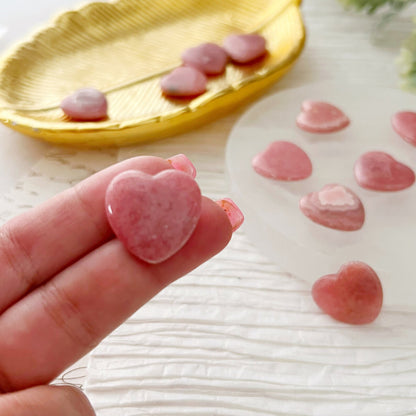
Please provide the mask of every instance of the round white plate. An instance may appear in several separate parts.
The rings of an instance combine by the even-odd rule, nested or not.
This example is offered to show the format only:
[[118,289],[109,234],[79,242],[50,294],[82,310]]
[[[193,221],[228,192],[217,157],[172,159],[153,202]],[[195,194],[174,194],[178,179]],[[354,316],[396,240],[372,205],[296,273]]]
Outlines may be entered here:
[[[360,260],[370,265],[378,274],[383,284],[385,304],[416,309],[416,184],[406,190],[391,193],[370,191],[361,188],[356,182],[353,175],[353,165],[360,155],[367,151],[376,150],[384,151],[416,170],[416,148],[405,142],[392,130],[390,119],[395,112],[405,110],[416,110],[416,97],[398,90],[345,85],[323,84],[313,84],[277,93],[257,103],[237,123],[230,136],[226,153],[227,165],[233,196],[246,216],[245,229],[249,237],[260,250],[287,271],[311,283],[323,275],[335,273],[343,263],[354,260]],[[302,214],[298,206],[300,198],[307,193],[320,190],[327,183],[339,183],[351,188],[361,199],[366,209],[366,220],[362,230],[351,232],[333,230],[314,223]],[[306,180],[295,182],[274,181],[258,175],[251,166],[251,159],[275,140],[285,140],[293,142],[306,151],[313,163],[313,175]],[[330,102],[343,110],[351,118],[351,125],[340,132],[329,134],[311,134],[297,128],[295,120],[304,99],[311,99]]]

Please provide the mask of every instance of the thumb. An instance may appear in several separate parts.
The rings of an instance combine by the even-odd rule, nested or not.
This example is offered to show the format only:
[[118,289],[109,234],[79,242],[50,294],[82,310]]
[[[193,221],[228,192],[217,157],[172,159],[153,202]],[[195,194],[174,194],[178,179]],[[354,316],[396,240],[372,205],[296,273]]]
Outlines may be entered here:
[[67,386],[38,386],[12,393],[0,395],[0,415],[27,416],[95,416],[94,410],[86,397],[78,388]]

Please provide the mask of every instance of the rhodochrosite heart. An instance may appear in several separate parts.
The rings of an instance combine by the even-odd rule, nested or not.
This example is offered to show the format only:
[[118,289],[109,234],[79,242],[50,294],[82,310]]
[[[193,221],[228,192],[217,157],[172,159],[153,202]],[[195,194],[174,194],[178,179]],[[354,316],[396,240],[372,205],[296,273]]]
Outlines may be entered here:
[[393,115],[391,120],[393,128],[399,136],[401,136],[404,140],[413,145],[416,146],[416,112],[405,111],[403,112],[399,112]]
[[266,46],[266,41],[263,36],[256,34],[234,34],[228,36],[224,41],[223,47],[232,60],[237,63],[244,64],[251,62],[265,55],[267,51]]
[[336,132],[345,128],[350,124],[350,120],[340,109],[329,103],[309,100],[302,102],[301,111],[296,120],[298,127],[308,132],[315,133],[329,133]]
[[369,152],[362,155],[355,164],[354,169],[355,177],[359,185],[370,190],[383,191],[397,191],[405,189],[411,186],[415,181],[415,175],[412,169],[396,160],[388,154],[383,152]]
[[337,274],[333,274],[322,277],[315,283],[312,289],[312,294],[315,301],[320,308],[326,313],[339,321],[351,324],[365,324],[370,323],[376,319],[380,312],[383,301],[383,292],[381,283],[377,275],[373,269],[366,264],[361,262],[350,262],[342,266]]
[[185,65],[193,67],[208,75],[215,75],[222,74],[225,70],[228,60],[228,56],[224,49],[213,43],[207,43],[185,50],[182,54],[182,61]]
[[363,205],[361,201],[355,193],[350,189],[338,184],[328,184],[319,191],[311,193],[303,197],[300,201],[300,209],[305,215],[313,221],[321,225],[331,228],[344,231],[352,231],[360,229],[363,226],[365,218],[365,213]]
[[175,69],[167,75],[162,78],[160,83],[162,91],[168,96],[177,97],[191,97],[199,95],[206,91],[207,79],[203,73],[192,67],[180,67]]
[[137,171],[127,171],[115,177],[109,185],[106,195],[106,207],[108,220],[116,236],[132,254],[140,259],[153,264],[162,262],[170,257],[183,247],[192,234],[198,222],[201,212],[201,192],[195,180],[188,174],[174,170],[167,170],[153,176]]
[[288,181],[302,180],[310,176],[312,172],[312,164],[307,154],[299,147],[291,142],[281,141],[274,141],[265,150],[254,157],[252,161],[252,165],[255,171],[261,175],[272,179]]
[[101,92],[93,88],[82,88],[63,99],[60,106],[64,113],[71,119],[81,121],[95,121],[107,117],[108,104],[105,95]]

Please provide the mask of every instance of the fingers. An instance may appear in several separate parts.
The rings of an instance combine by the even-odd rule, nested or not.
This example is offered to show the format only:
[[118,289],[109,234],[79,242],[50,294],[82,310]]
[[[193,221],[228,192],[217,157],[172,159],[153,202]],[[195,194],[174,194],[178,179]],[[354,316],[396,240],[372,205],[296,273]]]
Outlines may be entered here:
[[0,292],[0,313],[27,293],[33,288],[43,283],[68,265],[109,239],[112,234],[106,218],[104,203],[106,189],[110,181],[119,173],[131,169],[136,169],[151,174],[155,174],[161,171],[172,167],[168,161],[159,158],[145,156],[131,159],[113,166],[100,172],[43,204],[12,220],[0,228],[0,272],[3,288]]
[[223,249],[231,239],[231,225],[225,212],[213,201],[203,198],[201,217],[193,234],[185,246],[173,257],[158,265],[151,265],[138,260],[130,255],[119,241],[115,239],[103,245],[92,252],[11,307],[0,318],[0,385],[6,392],[48,382],[95,346],[98,342],[119,325],[129,316],[171,282],[195,268]]
[[0,395],[0,415],[27,416],[95,416],[95,413],[86,396],[77,388],[64,386],[39,386],[9,394]]

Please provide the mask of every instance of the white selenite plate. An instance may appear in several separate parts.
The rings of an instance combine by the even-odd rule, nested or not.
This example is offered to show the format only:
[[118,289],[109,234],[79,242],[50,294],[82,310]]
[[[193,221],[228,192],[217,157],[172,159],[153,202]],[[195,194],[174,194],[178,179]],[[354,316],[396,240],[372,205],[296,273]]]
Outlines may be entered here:
[[[382,282],[386,305],[416,309],[415,249],[416,245],[416,184],[406,190],[395,192],[377,192],[363,189],[356,183],[353,173],[353,165],[360,155],[368,151],[383,151],[416,170],[416,148],[407,143],[394,132],[391,126],[391,117],[396,111],[411,110],[416,111],[416,97],[394,89],[370,88],[363,85],[327,84],[319,83],[279,92],[255,104],[236,124],[229,138],[226,153],[227,166],[234,199],[246,215],[245,229],[249,237],[259,249],[271,259],[292,274],[313,284],[321,276],[336,272],[343,263],[354,260],[360,260],[370,265],[378,274]],[[299,208],[299,199],[309,192],[320,190],[327,183],[340,183],[350,188],[362,199],[366,212],[366,220],[362,230],[351,232],[333,230],[314,223],[302,214]],[[313,163],[312,177],[302,181],[290,182],[276,181],[259,176],[251,166],[251,159],[275,140],[291,141],[306,151]],[[329,102],[341,108],[351,119],[351,125],[340,132],[329,134],[313,134],[300,130],[294,122],[304,99],[310,99]]]

